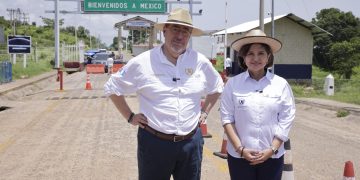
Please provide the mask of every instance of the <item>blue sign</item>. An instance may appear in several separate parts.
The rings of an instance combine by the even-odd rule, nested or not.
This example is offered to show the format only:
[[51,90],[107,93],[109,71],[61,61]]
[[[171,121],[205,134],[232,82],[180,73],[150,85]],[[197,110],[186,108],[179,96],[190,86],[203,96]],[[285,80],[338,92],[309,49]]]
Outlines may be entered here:
[[20,54],[31,53],[31,37],[29,36],[15,35],[17,36],[8,36],[8,52],[11,54]]

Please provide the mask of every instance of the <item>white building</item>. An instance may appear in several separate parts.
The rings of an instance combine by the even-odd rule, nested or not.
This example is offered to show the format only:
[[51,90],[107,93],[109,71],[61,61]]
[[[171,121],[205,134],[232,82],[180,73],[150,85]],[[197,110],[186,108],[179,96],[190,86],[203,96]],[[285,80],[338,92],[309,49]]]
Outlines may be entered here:
[[[313,37],[319,34],[325,33],[331,35],[330,33],[311,23],[291,13],[290,14],[282,15],[274,17],[274,37],[280,40],[283,44],[281,51],[275,54],[274,69],[275,74],[277,74],[287,79],[304,80],[310,80],[312,72],[313,42]],[[227,52],[229,52],[231,59],[234,61],[233,66],[233,73],[237,74],[243,71],[239,68],[236,57],[236,52],[230,48],[231,44],[237,39],[241,38],[250,30],[259,28],[259,20],[255,20],[237,25],[229,28],[226,30],[227,36]],[[264,30],[267,35],[271,37],[271,18],[266,18],[264,21]],[[221,31],[213,34],[213,36],[224,40],[225,29]],[[220,40],[217,46],[223,46],[224,42]]]

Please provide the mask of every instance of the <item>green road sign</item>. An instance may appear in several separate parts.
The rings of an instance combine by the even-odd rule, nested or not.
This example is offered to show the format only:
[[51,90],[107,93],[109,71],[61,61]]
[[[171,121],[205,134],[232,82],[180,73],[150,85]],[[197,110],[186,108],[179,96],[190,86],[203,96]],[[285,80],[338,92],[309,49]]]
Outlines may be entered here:
[[84,0],[84,11],[87,12],[124,12],[143,13],[165,13],[166,11],[165,0]]

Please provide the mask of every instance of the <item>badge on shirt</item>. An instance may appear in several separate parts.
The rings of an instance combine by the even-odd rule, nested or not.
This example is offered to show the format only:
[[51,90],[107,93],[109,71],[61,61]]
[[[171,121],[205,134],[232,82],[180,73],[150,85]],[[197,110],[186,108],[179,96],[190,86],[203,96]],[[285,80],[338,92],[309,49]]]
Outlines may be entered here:
[[191,68],[185,68],[185,73],[189,76],[191,76],[194,72],[195,71]]
[[239,105],[244,105],[245,101],[245,99],[240,99],[239,101]]
[[123,77],[126,73],[125,69],[123,68],[122,68],[119,70],[120,74],[119,72],[120,77]]

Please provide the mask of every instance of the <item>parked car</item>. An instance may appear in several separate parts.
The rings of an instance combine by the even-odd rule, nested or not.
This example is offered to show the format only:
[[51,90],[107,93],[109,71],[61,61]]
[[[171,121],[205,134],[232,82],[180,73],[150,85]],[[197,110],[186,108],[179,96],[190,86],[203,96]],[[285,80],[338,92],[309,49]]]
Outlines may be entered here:
[[104,67],[105,69],[104,70],[106,74],[108,72],[108,68],[107,59],[110,57],[108,53],[100,52],[95,54],[93,59],[92,60],[92,64],[102,64],[106,65]]

